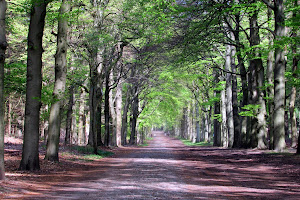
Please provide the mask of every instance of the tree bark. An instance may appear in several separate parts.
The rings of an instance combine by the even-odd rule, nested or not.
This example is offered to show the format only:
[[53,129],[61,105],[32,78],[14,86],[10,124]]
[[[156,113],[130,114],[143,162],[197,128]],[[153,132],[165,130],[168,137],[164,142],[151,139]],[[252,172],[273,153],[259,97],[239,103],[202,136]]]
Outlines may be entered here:
[[[247,73],[241,53],[241,51],[242,45],[240,41],[240,13],[236,13],[235,18],[236,28],[234,32],[234,38],[237,45],[236,48],[237,58],[238,60],[238,64],[241,76],[242,88],[243,97],[241,102],[240,103],[240,107],[243,107],[248,104],[248,92],[247,77]],[[240,130],[238,131],[235,126],[235,133],[234,144],[233,146],[237,148],[244,147],[246,146],[247,123],[247,117],[243,116],[239,116],[239,126]],[[241,109],[241,111],[246,111],[243,109]],[[235,121],[238,119],[236,118],[233,120]],[[237,107],[233,108],[236,109],[236,108]]]
[[[297,145],[297,137],[299,137],[297,134],[297,125],[295,109],[296,95],[296,86],[292,86],[292,88],[290,98],[289,113],[290,111],[290,118],[292,141],[292,147],[296,147]],[[296,44],[292,44],[293,62],[292,69],[293,77],[296,81],[298,77],[297,75],[299,59],[299,57],[297,54],[297,46]],[[292,31],[292,37],[296,38],[297,36],[297,28],[294,28]],[[297,11],[293,11],[293,17],[295,21],[297,16]],[[298,5],[298,0],[295,0],[294,3],[294,4],[295,9]]]
[[126,97],[123,109],[122,120],[121,137],[122,145],[126,145],[127,143],[127,134],[128,120],[128,116],[127,118],[130,102],[130,98],[131,88],[129,85],[127,89]]
[[81,91],[79,103],[79,114],[78,137],[78,145],[84,145],[85,143],[85,111],[85,102],[86,94],[84,89],[82,88],[81,87]]
[[[274,149],[274,122],[273,118],[274,108],[274,88],[273,84],[274,84],[273,80],[274,76],[274,65],[273,67],[274,59],[274,51],[272,50],[273,42],[273,37],[271,33],[268,34],[269,44],[269,48],[270,50],[268,54],[267,63],[267,69],[266,73],[267,83],[268,84],[267,89],[268,104],[269,112],[268,118],[269,128],[269,148],[270,150]],[[268,17],[268,21],[272,20],[271,17],[272,12],[271,8],[268,8],[268,14],[267,12]]]
[[75,86],[71,85],[69,91],[69,100],[67,112],[66,123],[66,130],[65,143],[66,145],[70,144],[72,132],[72,117],[74,106],[74,87]]
[[[232,94],[232,75],[231,73],[227,73],[226,76],[226,118],[227,120],[226,121],[228,133],[228,147],[232,147],[233,146],[234,138],[234,122],[233,117]],[[225,66],[225,70],[228,71],[230,71],[231,65],[231,56],[232,56],[231,52],[233,47],[227,44],[226,49]]]
[[275,51],[274,82],[274,150],[281,152],[286,147],[285,136],[285,123],[284,125],[285,112],[284,108],[285,104],[285,65],[286,65],[284,49],[280,43],[285,35],[284,5],[283,0],[275,0],[274,3],[275,27],[275,44],[276,46]]
[[[109,105],[110,109],[111,123],[110,122],[111,130],[111,145],[113,146],[117,146],[116,130],[116,112],[115,105],[116,97],[114,100],[113,95],[113,91],[110,87],[109,94]],[[112,83],[113,77],[113,70],[111,70],[110,75],[110,79]]]
[[200,119],[199,108],[198,101],[195,106],[196,107],[195,111],[196,109],[196,143],[199,143],[200,141]]
[[[221,146],[221,125],[218,119],[219,118],[215,118],[214,121],[214,146]],[[218,101],[216,101],[214,105],[214,114],[215,116],[216,117],[220,115],[220,100]],[[219,83],[219,77],[220,75],[218,70],[214,70],[215,76],[215,84],[218,85]],[[214,93],[215,98],[219,98],[220,96],[220,91],[216,90]]]
[[[228,147],[228,134],[227,125],[226,120],[227,122],[226,111],[226,94],[225,90],[222,90],[221,93],[221,114],[222,118],[221,127],[221,141],[222,147]],[[224,77],[223,80],[225,79]]]
[[6,14],[7,4],[5,0],[0,0],[0,180],[4,180],[5,178],[4,154],[4,134],[5,130],[4,119],[5,115],[4,108],[5,110],[4,97],[4,72],[5,56],[5,52],[7,48],[6,34],[5,23],[5,18]]
[[31,171],[40,169],[39,160],[39,124],[41,101],[42,75],[42,52],[43,54],[42,41],[45,22],[46,8],[49,1],[32,1],[32,4],[28,37],[27,75],[26,94],[25,115],[24,140],[23,144],[22,159],[18,170],[29,170]]
[[121,114],[122,104],[122,83],[119,83],[117,87],[116,94],[116,112],[116,144],[117,146],[121,146],[121,141],[122,143],[121,136],[122,119],[122,112]]
[[131,110],[132,108],[132,114],[131,129],[130,144],[132,145],[137,144],[137,130],[136,132],[137,124],[137,120],[139,112],[138,107],[139,109],[139,101],[137,91],[137,86],[135,86],[133,91],[134,97],[132,103]]
[[[252,121],[251,147],[256,147],[259,149],[266,149],[265,139],[266,141],[266,107],[264,97],[265,97],[263,89],[264,85],[264,70],[262,62],[261,55],[258,50],[256,46],[260,44],[259,30],[258,23],[258,11],[256,8],[251,16],[249,20],[250,24],[250,46],[253,48],[252,53],[253,58],[251,58],[250,63],[251,73],[252,71],[253,84],[251,100],[251,104],[255,105],[259,105],[259,108],[255,110],[255,115]],[[256,0],[253,0],[252,3],[256,3]]]
[[110,90],[109,86],[110,80],[110,73],[107,69],[106,71],[105,78],[105,95],[104,100],[105,98],[104,106],[105,124],[105,141],[104,145],[107,146],[109,146],[111,141],[110,128],[109,124],[110,122],[110,116],[109,99],[109,94]]
[[62,2],[59,13],[58,20],[58,25],[57,46],[55,58],[55,81],[54,85],[53,98],[55,102],[51,105],[49,123],[49,127],[47,147],[45,158],[46,160],[55,161],[59,161],[58,153],[59,149],[60,132],[61,122],[61,114],[62,100],[64,95],[66,82],[67,64],[67,52],[68,44],[67,46],[68,24],[68,19],[67,15],[70,9],[70,3],[66,0],[62,0]]

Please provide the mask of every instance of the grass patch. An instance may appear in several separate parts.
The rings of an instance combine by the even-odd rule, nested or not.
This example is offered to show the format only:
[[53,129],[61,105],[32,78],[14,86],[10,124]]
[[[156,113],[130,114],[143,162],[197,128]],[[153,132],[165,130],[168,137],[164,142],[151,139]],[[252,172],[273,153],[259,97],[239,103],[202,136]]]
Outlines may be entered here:
[[[72,146],[71,149],[73,151],[69,153],[77,157],[73,159],[75,160],[79,160],[90,161],[101,159],[105,157],[107,157],[113,155],[113,153],[111,152],[98,149],[97,154],[94,154],[94,150],[93,147],[89,146]],[[77,153],[79,154],[76,154]]]
[[186,145],[189,146],[211,146],[214,144],[211,142],[204,142],[194,143],[189,140],[183,139],[180,140]]
[[153,137],[148,137],[145,139],[143,144],[139,144],[138,146],[144,147],[149,146],[148,142],[146,141],[153,140]]

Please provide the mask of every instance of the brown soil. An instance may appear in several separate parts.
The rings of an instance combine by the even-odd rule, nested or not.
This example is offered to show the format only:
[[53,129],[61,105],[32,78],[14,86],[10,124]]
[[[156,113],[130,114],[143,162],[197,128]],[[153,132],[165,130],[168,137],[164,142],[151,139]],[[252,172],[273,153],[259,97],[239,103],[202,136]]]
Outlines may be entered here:
[[61,155],[60,163],[53,163],[41,160],[41,171],[33,173],[16,171],[21,157],[20,144],[6,143],[6,154],[7,180],[0,183],[0,199],[132,199],[234,199],[300,199],[300,157],[289,154],[268,154],[255,150],[238,150],[209,147],[188,147],[183,145],[181,141],[166,136],[161,132],[154,132],[154,139],[150,141],[148,147],[129,147],[116,149],[114,156],[98,160],[91,161],[77,160],[68,154]]

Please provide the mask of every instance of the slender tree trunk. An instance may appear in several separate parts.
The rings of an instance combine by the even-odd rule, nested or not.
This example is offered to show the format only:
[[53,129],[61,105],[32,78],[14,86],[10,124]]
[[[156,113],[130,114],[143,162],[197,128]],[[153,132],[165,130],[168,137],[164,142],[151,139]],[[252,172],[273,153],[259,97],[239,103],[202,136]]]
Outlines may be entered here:
[[137,87],[135,87],[133,91],[135,92],[133,94],[135,95],[133,99],[131,108],[132,110],[132,116],[131,129],[130,144],[132,145],[137,144],[137,121],[138,115],[139,109],[138,111],[139,101],[137,93]]
[[5,19],[7,4],[5,0],[0,0],[0,180],[4,180],[5,178],[4,154],[4,134],[5,130],[4,123],[5,112],[4,111],[5,108],[4,103],[4,72],[5,56],[5,52],[8,45],[7,44],[6,38]]
[[[239,147],[241,145],[239,144],[240,138],[240,119],[238,110],[238,99],[237,78],[236,74],[237,72],[235,60],[236,49],[233,47],[231,47],[231,71],[233,72],[232,77],[232,109],[233,117],[234,131],[233,136],[232,147],[237,146],[235,147]],[[231,39],[235,39],[233,35]]]
[[226,120],[227,122],[226,109],[226,94],[225,90],[222,90],[221,93],[221,114],[222,118],[221,127],[221,141],[222,147],[228,147],[228,134],[227,125]]
[[203,130],[205,130],[204,135],[204,142],[208,142],[209,140],[209,121],[208,117],[209,113],[209,111],[206,107],[204,114],[204,125],[205,129]]
[[200,121],[199,106],[197,101],[196,106],[196,143],[200,142]]
[[12,108],[11,110],[12,106],[11,99],[12,98],[8,97],[7,106],[7,126],[6,124],[7,129],[6,127],[7,133],[10,137],[11,135],[11,130],[12,120],[12,115],[11,117],[12,113],[11,112]]
[[118,87],[117,85],[116,96],[116,114],[116,144],[117,146],[121,146],[122,141],[121,139],[121,135],[122,119],[122,115],[121,111],[122,107],[122,83],[119,83]]
[[276,46],[275,51],[274,82],[274,149],[277,151],[282,151],[286,147],[285,136],[284,116],[285,116],[284,104],[285,98],[285,67],[286,63],[285,58],[284,48],[279,44],[285,35],[284,5],[283,0],[274,0],[275,30],[275,44]]
[[81,87],[81,91],[79,103],[79,117],[78,134],[78,145],[84,145],[85,143],[85,102],[86,94],[84,89],[82,88]]
[[74,85],[70,86],[69,93],[69,100],[67,113],[66,122],[66,130],[65,143],[66,145],[70,144],[72,132],[72,117],[74,106],[74,86],[72,86]]
[[[226,120],[228,132],[228,147],[232,147],[233,146],[234,138],[234,122],[233,118],[232,93],[232,75],[231,73],[227,73],[226,76],[226,119],[228,120]],[[226,49],[225,68],[225,70],[230,71],[231,63],[231,56],[232,56],[231,52],[233,47],[227,44]]]
[[24,140],[23,145],[22,158],[19,169],[22,170],[40,170],[39,159],[39,123],[41,102],[42,74],[42,52],[43,54],[42,41],[45,22],[46,9],[48,1],[32,1],[32,6],[31,11],[28,40],[27,76],[26,94],[25,115]]
[[[214,121],[214,146],[221,146],[221,126],[220,122],[218,118],[215,118]],[[217,117],[221,114],[220,111],[220,101],[216,101],[214,105],[214,113],[215,117]],[[220,75],[218,70],[214,70],[215,76],[215,84],[218,85],[219,83],[219,77]],[[214,93],[215,98],[219,98],[220,96],[220,91],[216,90]]]
[[[181,121],[181,127],[180,134],[180,138],[184,138],[184,139],[186,138],[187,126],[187,121],[186,123],[187,119],[187,108],[183,108],[183,113]],[[201,138],[200,140],[203,138],[199,137]]]
[[[274,84],[273,80],[274,76],[274,68],[273,64],[274,60],[274,51],[272,50],[273,42],[273,37],[271,33],[268,34],[269,44],[269,48],[270,50],[268,54],[267,63],[267,69],[266,74],[268,87],[267,88],[268,105],[269,111],[268,119],[269,127],[269,148],[270,150],[274,149],[274,122],[273,118],[274,108],[274,89],[273,84]],[[268,10],[268,21],[269,21],[273,20],[271,18],[272,11],[269,7]]]
[[55,58],[55,81],[54,85],[53,98],[55,101],[51,106],[50,112],[49,125],[49,129],[47,147],[45,158],[46,160],[55,161],[59,160],[58,154],[59,148],[60,133],[61,121],[61,114],[62,100],[64,95],[66,82],[67,64],[67,52],[68,44],[67,46],[68,23],[68,19],[67,14],[70,9],[70,3],[66,0],[62,0],[62,2],[58,19],[58,27],[57,44],[57,48]]
[[[290,98],[290,103],[289,107],[290,117],[291,123],[290,121],[291,127],[292,143],[292,147],[296,147],[297,145],[297,137],[299,137],[297,134],[297,123],[295,110],[296,94],[296,86],[292,86],[292,88]],[[292,71],[293,73],[293,78],[296,80],[298,78],[297,73],[298,69],[299,57],[297,54],[297,45],[295,44],[292,45],[293,61]],[[296,38],[297,36],[297,28],[294,28],[292,31],[292,37]],[[293,11],[293,17],[296,21],[297,14],[297,11]],[[298,5],[298,0],[294,0],[294,7],[296,8]]]
[[109,86],[110,80],[109,82],[110,76],[110,74],[108,70],[106,70],[105,81],[105,103],[104,107],[105,123],[105,146],[109,146],[111,141],[109,121],[110,121],[109,103],[109,93],[110,89]]
[[102,114],[102,95],[101,93],[99,100],[100,98],[97,109],[96,110],[96,126],[97,142],[97,146],[104,146],[104,144],[102,140],[102,127],[101,127],[103,123],[102,122],[101,118]]
[[[113,146],[117,146],[116,141],[117,143],[116,139],[117,141],[116,134],[116,116],[115,101],[116,101],[113,97],[113,91],[114,90],[110,89],[109,94],[109,102],[111,121],[111,131],[112,129],[111,134],[111,145]],[[113,80],[113,70],[111,70],[110,75],[110,80]]]
[[[245,69],[244,61],[241,54],[240,31],[240,13],[238,12],[235,16],[236,29],[235,30],[234,34],[234,38],[237,44],[236,49],[238,64],[241,76],[242,88],[243,97],[241,102],[239,107],[243,107],[248,104],[248,93],[247,76],[246,67]],[[246,143],[247,125],[247,117],[243,116],[239,116],[239,125],[240,131],[236,130],[236,126],[235,128],[235,132],[234,147],[238,148],[243,147],[241,146],[246,147]],[[238,117],[235,117],[234,121],[236,121]],[[234,107],[235,113],[237,108],[235,107]],[[243,109],[241,109],[241,111],[246,111]],[[234,106],[236,106],[235,102]]]
[[123,109],[122,119],[122,123],[121,134],[122,145],[126,145],[127,143],[126,139],[127,137],[127,133],[128,119],[127,114],[128,114],[130,99],[131,87],[129,86],[128,85],[126,97]]

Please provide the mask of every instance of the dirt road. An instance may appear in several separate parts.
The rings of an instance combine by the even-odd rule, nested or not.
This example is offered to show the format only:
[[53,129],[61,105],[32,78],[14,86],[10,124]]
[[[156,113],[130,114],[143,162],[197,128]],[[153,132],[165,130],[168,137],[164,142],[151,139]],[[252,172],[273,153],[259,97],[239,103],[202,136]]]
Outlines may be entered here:
[[148,147],[128,148],[121,148],[115,156],[104,159],[96,163],[96,167],[83,169],[83,171],[65,174],[58,174],[51,179],[47,178],[47,182],[43,181],[43,177],[40,178],[40,182],[34,182],[24,195],[11,195],[5,198],[11,199],[130,199],[226,199],[300,199],[300,182],[299,157],[283,157],[276,155],[265,155],[257,151],[245,150],[231,150],[209,147],[185,147],[181,141],[167,137],[161,132],[154,132],[154,139],[150,141]]

